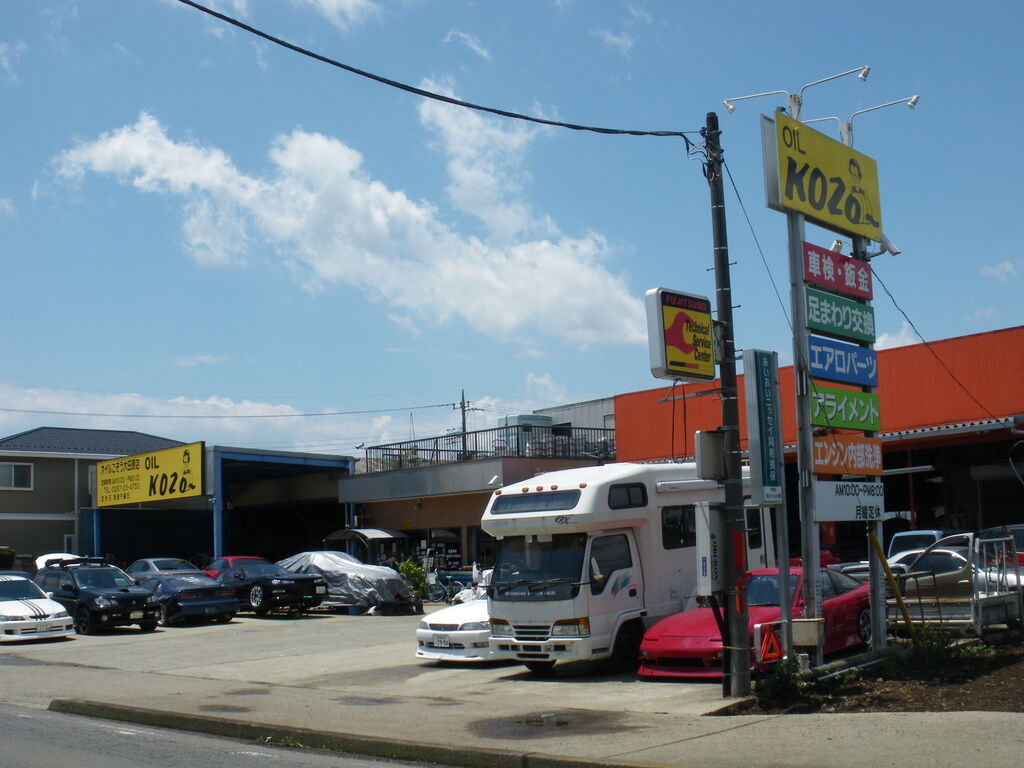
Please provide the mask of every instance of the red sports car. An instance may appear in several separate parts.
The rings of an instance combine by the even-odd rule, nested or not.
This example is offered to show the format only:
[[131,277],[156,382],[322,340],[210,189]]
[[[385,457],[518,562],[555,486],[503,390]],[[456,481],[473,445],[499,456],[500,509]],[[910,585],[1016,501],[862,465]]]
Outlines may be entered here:
[[[703,607],[666,617],[647,630],[641,644],[639,674],[650,677],[722,677],[722,642],[719,629],[711,608]],[[824,618],[824,653],[830,653],[868,642],[870,638],[869,586],[831,569],[821,568],[819,572]],[[781,616],[779,606],[780,569],[754,570],[747,574],[747,599],[751,639],[755,624],[779,620]],[[790,580],[792,615],[797,618],[803,615],[802,589],[803,568],[790,567]]]
[[231,568],[258,563],[270,563],[265,558],[256,556],[225,556],[214,560],[204,569],[207,576],[211,578],[215,578],[223,571]]

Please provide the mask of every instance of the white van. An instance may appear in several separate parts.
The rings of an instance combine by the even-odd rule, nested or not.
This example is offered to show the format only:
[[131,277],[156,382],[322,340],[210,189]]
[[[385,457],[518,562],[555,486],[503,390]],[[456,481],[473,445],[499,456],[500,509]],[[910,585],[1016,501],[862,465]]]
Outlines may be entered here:
[[[698,548],[698,530],[705,530],[709,508],[724,503],[724,489],[717,482],[699,479],[694,464],[640,464],[620,463],[546,473],[494,492],[481,519],[483,530],[501,541],[490,585],[491,658],[519,660],[534,672],[549,670],[556,662],[614,657],[622,666],[634,665],[644,630],[658,619],[696,606],[698,574]],[[774,567],[775,559],[769,509],[748,508],[747,547],[749,568]]]

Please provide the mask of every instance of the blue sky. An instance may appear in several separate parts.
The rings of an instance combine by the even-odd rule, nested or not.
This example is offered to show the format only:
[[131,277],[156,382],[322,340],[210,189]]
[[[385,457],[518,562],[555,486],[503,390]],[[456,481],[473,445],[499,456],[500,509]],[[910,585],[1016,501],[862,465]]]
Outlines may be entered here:
[[[0,435],[41,426],[135,429],[178,439],[261,448],[348,453],[356,446],[442,433],[460,424],[453,404],[465,388],[472,428],[492,427],[502,415],[659,386],[649,373],[642,295],[656,285],[714,297],[708,186],[680,139],[597,135],[503,119],[422,99],[282,49],[173,0],[8,1],[0,5],[0,244],[6,336],[0,366]],[[817,2],[724,3],[556,0],[516,3],[435,0],[211,0],[210,5],[268,33],[365,71],[479,104],[574,123],[621,129],[699,131],[709,110],[719,112],[727,161],[739,193],[726,189],[737,346],[775,349],[791,360],[790,330],[770,281],[788,302],[785,217],[765,208],[758,116],[783,103],[783,96],[744,101],[729,115],[721,99],[772,90],[798,91],[805,84],[864,64],[873,67],[866,83],[849,76],[807,90],[802,118],[839,116],[919,93],[916,111],[897,106],[857,117],[854,147],[878,161],[885,232],[903,253],[875,258],[876,272],[927,341],[1024,323],[1024,252],[1010,227],[1022,205],[1020,2],[862,2],[851,6]],[[875,312],[881,347],[915,340],[892,301],[876,287]],[[807,239],[827,247],[835,236],[809,226]]]

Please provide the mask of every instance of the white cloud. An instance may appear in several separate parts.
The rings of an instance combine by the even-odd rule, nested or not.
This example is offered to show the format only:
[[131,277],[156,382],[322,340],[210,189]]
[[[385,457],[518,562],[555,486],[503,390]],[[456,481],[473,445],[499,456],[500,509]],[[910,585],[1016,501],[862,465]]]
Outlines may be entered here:
[[567,402],[567,392],[564,387],[556,383],[550,374],[538,374],[531,372],[526,376],[526,389],[532,398],[549,401],[554,404]]
[[617,34],[605,29],[597,29],[590,32],[593,36],[602,42],[607,46],[618,51],[624,55],[628,54],[634,45],[634,40],[632,36],[625,32]]
[[491,60],[490,52],[485,48],[476,36],[453,28],[449,30],[442,42],[446,44],[450,43],[454,41],[460,42],[483,59],[487,60]]
[[981,269],[981,274],[995,279],[1001,282],[1007,282],[1020,276],[1020,272],[1016,264],[1010,261],[1006,260],[991,266],[986,266]]
[[883,333],[878,337],[875,343],[875,349],[879,350],[909,345],[919,343],[920,340],[914,332],[908,322],[904,321],[899,331],[895,334]]
[[[577,345],[645,343],[643,307],[624,279],[606,268],[609,249],[605,239],[595,232],[574,238],[557,233],[544,217],[536,217],[514,194],[523,182],[515,164],[534,133],[517,125],[506,127],[462,110],[460,117],[425,106],[420,114],[439,135],[449,159],[452,197],[498,233],[491,243],[455,232],[429,203],[414,201],[369,176],[359,152],[328,136],[298,130],[276,138],[269,153],[276,170],[263,179],[245,175],[219,149],[171,140],[153,116],[142,114],[137,122],[66,151],[53,161],[59,177],[80,182],[87,172],[110,174],[141,191],[182,199],[184,244],[199,264],[214,266],[243,262],[250,249],[259,245],[278,252],[311,291],[344,282],[357,287],[371,300],[387,300],[393,312],[413,318],[422,328],[458,320],[493,338],[530,346],[532,336],[544,335]],[[465,197],[473,189],[503,214],[495,217]]]
[[202,355],[195,355],[191,356],[181,356],[174,358],[173,362],[176,367],[197,367],[203,365],[215,365],[220,364],[228,360],[228,356]]
[[19,59],[26,49],[25,43],[21,41],[11,43],[0,43],[0,71],[3,75],[2,79],[9,83],[15,83],[18,79],[15,69]]
[[[360,441],[368,445],[391,440],[387,427],[392,424],[392,416],[385,414],[340,414],[337,410],[301,411],[291,406],[229,397],[160,396],[128,393],[105,393],[43,388],[27,388],[0,381],[0,436],[6,436],[37,428],[41,425],[87,429],[135,430],[185,442],[204,440],[209,444],[329,453],[352,454]],[[450,409],[440,409],[443,419],[423,427],[441,432],[453,424]]]
[[309,6],[322,15],[332,24],[342,31],[347,31],[371,19],[379,16],[382,12],[380,6],[373,0],[294,0],[302,4]]
[[7,198],[0,198],[0,214],[8,216],[15,216],[15,211],[13,201]]

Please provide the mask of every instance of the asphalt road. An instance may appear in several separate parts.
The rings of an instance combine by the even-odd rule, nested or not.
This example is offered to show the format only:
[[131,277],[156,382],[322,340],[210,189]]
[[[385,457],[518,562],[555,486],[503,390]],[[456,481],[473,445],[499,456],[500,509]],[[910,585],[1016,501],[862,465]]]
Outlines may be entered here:
[[336,768],[382,768],[386,766],[413,766],[419,764],[361,758],[296,748],[276,747],[184,732],[133,725],[0,705],[0,767],[13,768],[137,768],[142,765],[164,768]]

